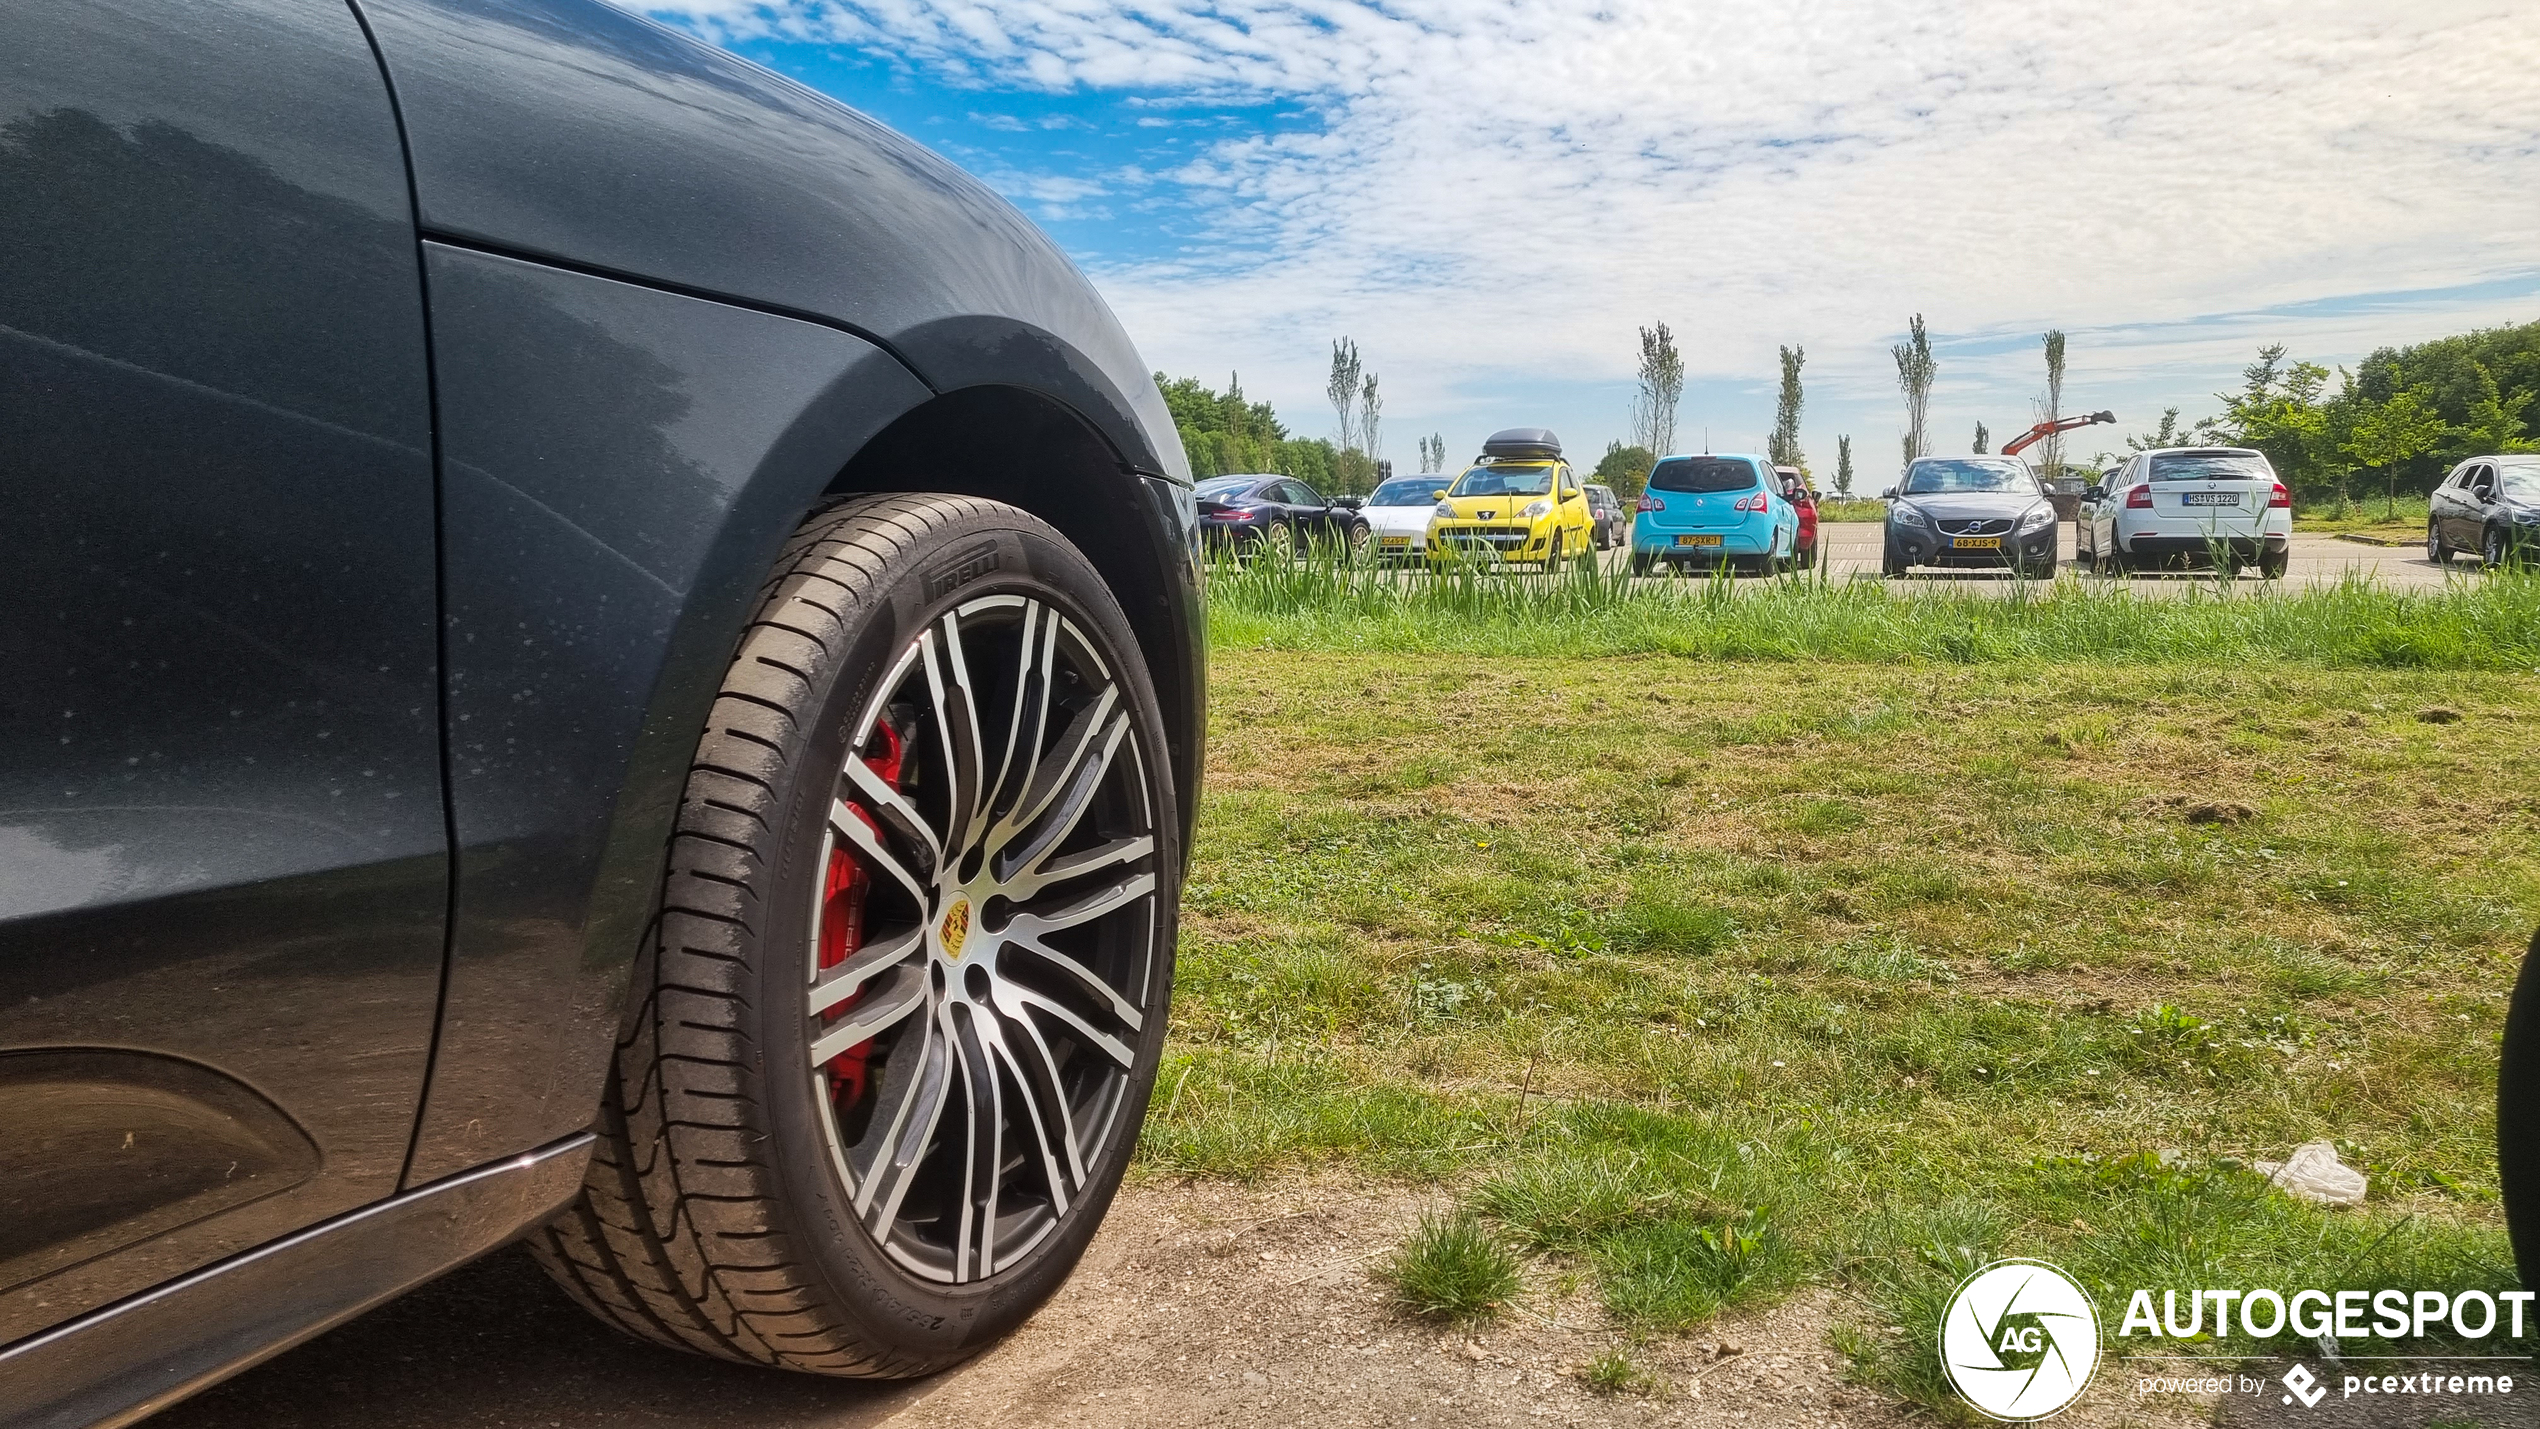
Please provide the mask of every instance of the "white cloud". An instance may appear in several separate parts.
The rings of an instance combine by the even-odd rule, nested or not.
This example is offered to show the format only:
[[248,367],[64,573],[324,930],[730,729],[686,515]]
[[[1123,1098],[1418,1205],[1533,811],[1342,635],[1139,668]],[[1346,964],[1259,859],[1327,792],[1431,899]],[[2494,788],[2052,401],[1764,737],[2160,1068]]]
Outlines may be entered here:
[[[1202,146],[1189,167],[1134,180],[1180,185],[1206,206],[1208,240],[1170,259],[1118,260],[1095,275],[1152,362],[1212,371],[1238,348],[1251,384],[1297,412],[1313,410],[1328,336],[1346,331],[1382,360],[1395,413],[1456,409],[1461,393],[1539,374],[1568,382],[1628,377],[1634,325],[1663,316],[1677,327],[1695,377],[1761,379],[1779,342],[1806,343],[1820,412],[1887,393],[1886,345],[1912,310],[1949,335],[2074,331],[2076,364],[2105,361],[2109,376],[2233,370],[2259,342],[2280,335],[2302,352],[2339,353],[2402,337],[2385,314],[2230,316],[2345,295],[2449,288],[2540,272],[2532,178],[2540,169],[2540,27],[2508,5],[1974,3],[1956,6],[1739,0],[1695,7],[1658,0],[1146,0],[1033,0],[1005,5],[946,0],[686,0],[677,13],[708,35],[774,35],[881,47],[953,85],[1132,92],[1146,100],[1279,101],[1320,121],[1297,132],[1250,131]],[[1949,364],[1947,381],[2034,385],[2033,348]],[[1019,194],[1064,206],[1104,192],[1035,178]],[[2477,305],[2446,317],[2497,320]]]

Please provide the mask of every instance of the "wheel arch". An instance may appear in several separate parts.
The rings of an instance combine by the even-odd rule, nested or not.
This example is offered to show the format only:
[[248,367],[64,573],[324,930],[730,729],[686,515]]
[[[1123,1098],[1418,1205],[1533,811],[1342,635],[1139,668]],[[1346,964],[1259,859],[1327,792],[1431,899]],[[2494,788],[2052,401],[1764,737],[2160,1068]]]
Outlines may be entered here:
[[457,873],[441,1025],[404,1183],[415,1186],[586,1127],[620,1022],[629,970],[659,906],[663,859],[700,728],[778,552],[809,512],[840,493],[935,490],[1007,501],[1045,520],[1078,546],[1119,596],[1160,695],[1186,827],[1195,803],[1204,702],[1202,631],[1190,490],[1149,466],[1181,457],[1172,433],[1138,432],[1170,452],[1130,457],[1074,404],[1034,385],[986,383],[935,391],[894,354],[828,326],[501,255],[427,243],[440,391],[447,748]]
[[1164,712],[1176,782],[1184,800],[1186,848],[1198,784],[1205,707],[1203,631],[1195,513],[1187,486],[1145,467],[1073,406],[1035,387],[1006,383],[983,383],[944,392],[907,410],[842,463],[822,497],[900,491],[937,491],[995,500],[1021,508],[1056,528],[1087,557],[1117,596],[1137,638]]

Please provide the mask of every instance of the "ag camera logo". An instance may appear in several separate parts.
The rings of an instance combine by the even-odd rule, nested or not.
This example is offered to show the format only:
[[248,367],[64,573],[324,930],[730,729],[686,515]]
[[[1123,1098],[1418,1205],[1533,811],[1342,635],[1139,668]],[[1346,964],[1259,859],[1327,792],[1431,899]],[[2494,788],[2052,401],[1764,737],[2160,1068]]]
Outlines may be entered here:
[[1958,1286],[1943,1315],[1939,1340],[1940,1359],[1952,1385],[1977,1411],[1999,1420],[2034,1420],[2060,1412],[2075,1400],[2090,1381],[2100,1359],[2099,1322],[2092,1302],[2077,1282],[2056,1267],[2038,1260],[2011,1259],[1989,1263]]

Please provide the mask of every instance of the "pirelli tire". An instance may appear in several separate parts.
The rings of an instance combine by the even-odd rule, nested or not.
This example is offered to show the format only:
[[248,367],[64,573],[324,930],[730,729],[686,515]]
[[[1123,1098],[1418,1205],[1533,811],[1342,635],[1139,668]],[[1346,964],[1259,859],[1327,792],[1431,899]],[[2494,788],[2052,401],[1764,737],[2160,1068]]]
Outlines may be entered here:
[[1138,1135],[1165,1034],[1182,853],[1159,704],[1119,605],[1091,565],[1055,530],[1012,506],[949,494],[858,497],[817,512],[788,543],[724,678],[685,787],[654,936],[649,937],[598,1119],[599,1142],[580,1201],[532,1236],[536,1258],[590,1312],[644,1340],[735,1361],[855,1378],[917,1376],[965,1359],[1020,1324],[1064,1282],[1107,1210]]

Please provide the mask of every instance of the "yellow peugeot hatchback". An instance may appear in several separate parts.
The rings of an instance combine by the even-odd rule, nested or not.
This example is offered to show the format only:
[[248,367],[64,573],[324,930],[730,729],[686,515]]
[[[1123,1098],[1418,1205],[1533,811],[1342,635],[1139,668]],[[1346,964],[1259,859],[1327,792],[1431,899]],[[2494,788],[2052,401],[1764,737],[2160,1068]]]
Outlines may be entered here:
[[1485,443],[1481,458],[1453,482],[1437,505],[1429,531],[1428,552],[1431,560],[1486,559],[1504,562],[1540,562],[1550,569],[1564,559],[1592,553],[1595,517],[1577,475],[1563,457],[1557,437],[1547,429],[1521,428],[1497,432]]

